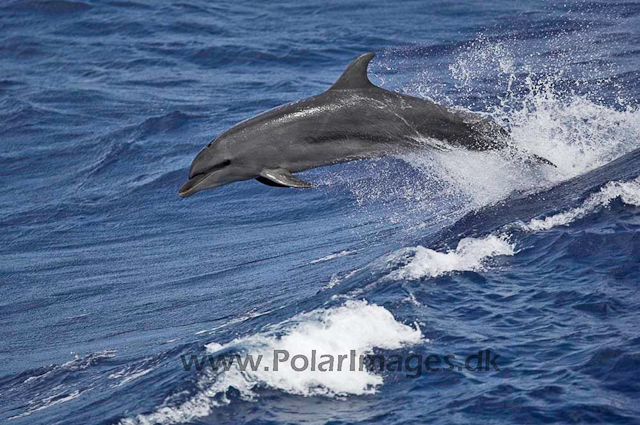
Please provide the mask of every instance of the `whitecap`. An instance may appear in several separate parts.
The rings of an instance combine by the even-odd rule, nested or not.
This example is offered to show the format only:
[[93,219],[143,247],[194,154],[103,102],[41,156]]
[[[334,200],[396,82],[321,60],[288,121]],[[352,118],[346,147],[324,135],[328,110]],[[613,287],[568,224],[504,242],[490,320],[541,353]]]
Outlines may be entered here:
[[332,370],[323,371],[309,367],[301,371],[294,370],[290,362],[280,362],[277,371],[273,369],[275,350],[286,350],[290,357],[300,355],[310,359],[314,349],[318,359],[325,354],[337,359],[341,355],[348,355],[352,352],[358,357],[372,353],[374,349],[396,349],[418,343],[423,340],[420,329],[398,322],[388,310],[383,307],[363,301],[348,301],[340,306],[300,314],[266,332],[235,340],[223,345],[214,342],[206,346],[211,356],[223,350],[239,350],[254,357],[263,355],[258,369],[241,371],[235,362],[229,371],[216,374],[210,371],[204,372],[198,384],[199,390],[196,395],[177,405],[172,405],[168,402],[153,413],[123,420],[121,424],[149,424],[154,423],[169,424],[187,422],[209,415],[214,407],[228,402],[224,394],[231,388],[236,389],[242,398],[249,400],[256,398],[255,388],[267,387],[293,394],[305,396],[319,395],[328,397],[369,394],[374,393],[383,382],[383,377],[367,370],[351,370],[350,363],[345,363],[340,371],[336,360]]
[[390,274],[390,278],[401,279],[417,279],[425,277],[436,277],[455,272],[468,271],[479,271],[484,269],[486,261],[496,256],[513,256],[515,252],[515,245],[510,242],[508,236],[504,234],[496,235],[492,234],[483,238],[463,238],[455,249],[442,252],[420,246],[413,248],[406,248],[393,254],[390,261],[394,260],[407,255],[411,257],[410,261],[404,266]]
[[629,205],[640,206],[640,177],[634,180],[626,182],[610,182],[599,191],[593,194],[578,207],[553,215],[541,219],[537,218],[533,219],[527,223],[520,225],[523,230],[532,232],[536,231],[549,230],[558,226],[565,226],[594,212],[600,208],[608,206],[612,201],[618,198],[624,203]]

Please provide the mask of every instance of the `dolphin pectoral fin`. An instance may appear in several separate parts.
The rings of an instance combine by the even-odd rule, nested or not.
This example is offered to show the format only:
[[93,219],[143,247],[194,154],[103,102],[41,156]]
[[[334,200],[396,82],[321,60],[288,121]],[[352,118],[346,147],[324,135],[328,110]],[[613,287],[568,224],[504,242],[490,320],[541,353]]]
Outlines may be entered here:
[[292,175],[288,170],[282,169],[264,169],[256,179],[260,182],[266,185],[280,187],[303,188],[310,188],[314,185],[303,181]]

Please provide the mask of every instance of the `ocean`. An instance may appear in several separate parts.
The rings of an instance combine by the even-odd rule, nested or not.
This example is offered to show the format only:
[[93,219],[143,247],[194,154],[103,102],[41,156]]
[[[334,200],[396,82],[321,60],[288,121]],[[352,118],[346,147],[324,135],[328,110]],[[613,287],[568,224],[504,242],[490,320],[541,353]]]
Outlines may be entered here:
[[[4,0],[0,6],[0,290],[0,421],[9,424],[437,424],[640,423],[640,356],[640,2],[632,1],[298,1]],[[376,51],[369,77],[379,86],[491,117],[508,129],[514,146],[551,160],[557,167],[526,165],[502,152],[425,151],[312,169],[300,176],[317,187],[301,190],[268,187],[254,180],[232,184],[182,200],[176,195],[197,152],[231,125],[265,110],[325,91],[355,57]],[[318,359],[336,361],[347,358],[342,369],[321,370]],[[351,368],[351,360],[375,357],[383,363]],[[261,358],[260,367],[244,368],[241,361]],[[236,359],[226,367],[214,367],[214,359]]]

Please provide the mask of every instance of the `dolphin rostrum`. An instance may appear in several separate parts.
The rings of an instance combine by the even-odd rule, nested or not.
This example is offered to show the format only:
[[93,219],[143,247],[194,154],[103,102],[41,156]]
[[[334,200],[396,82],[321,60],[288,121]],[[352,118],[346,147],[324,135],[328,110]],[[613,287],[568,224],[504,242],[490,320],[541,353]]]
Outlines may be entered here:
[[[506,131],[492,120],[468,112],[451,109],[430,101],[386,90],[372,84],[367,77],[367,67],[375,53],[366,53],[352,62],[337,81],[325,92],[310,98],[280,106],[236,125],[218,136],[196,156],[190,168],[189,179],[179,190],[180,197],[188,197],[197,192],[237,181],[254,179],[271,186],[299,188],[309,188],[313,186],[295,177],[293,173],[337,163],[398,153],[428,147],[440,149],[456,146],[479,151],[508,147]],[[534,156],[540,162],[550,162]]]

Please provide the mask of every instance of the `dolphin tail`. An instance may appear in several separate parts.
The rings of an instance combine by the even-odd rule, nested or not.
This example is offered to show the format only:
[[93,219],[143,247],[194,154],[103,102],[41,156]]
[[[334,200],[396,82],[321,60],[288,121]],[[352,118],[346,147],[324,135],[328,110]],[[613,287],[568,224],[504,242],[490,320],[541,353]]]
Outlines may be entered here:
[[538,155],[532,153],[528,151],[511,145],[507,148],[516,155],[520,157],[524,164],[531,166],[542,165],[548,165],[556,168],[558,167],[554,163],[547,159]]
[[537,164],[543,164],[552,166],[556,168],[558,167],[554,163],[547,159],[534,154],[529,154],[529,158]]

